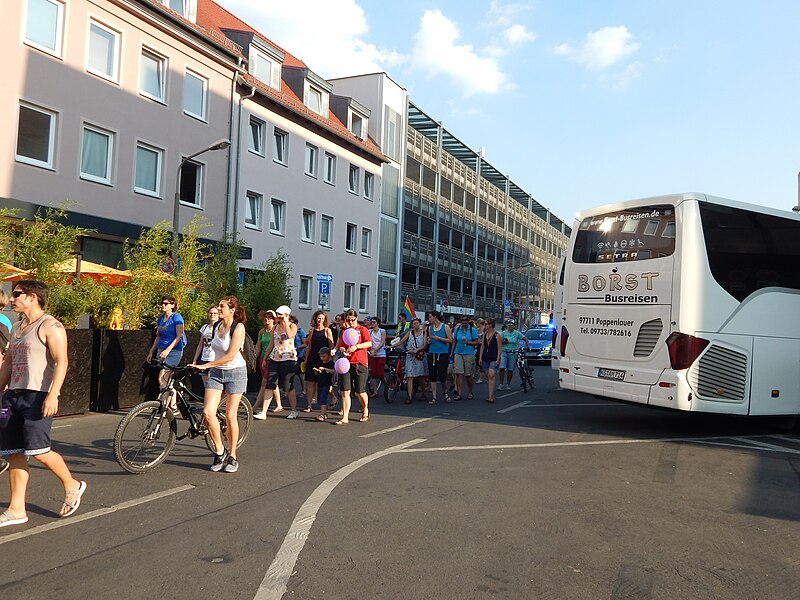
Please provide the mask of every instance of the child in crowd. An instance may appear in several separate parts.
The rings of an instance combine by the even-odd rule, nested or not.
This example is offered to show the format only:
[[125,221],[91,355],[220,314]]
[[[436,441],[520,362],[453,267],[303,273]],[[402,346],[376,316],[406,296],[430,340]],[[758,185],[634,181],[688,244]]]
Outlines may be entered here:
[[334,372],[334,363],[330,348],[326,347],[322,347],[319,351],[321,365],[313,368],[317,376],[317,402],[320,409],[320,414],[315,419],[322,422],[327,421],[327,408]]

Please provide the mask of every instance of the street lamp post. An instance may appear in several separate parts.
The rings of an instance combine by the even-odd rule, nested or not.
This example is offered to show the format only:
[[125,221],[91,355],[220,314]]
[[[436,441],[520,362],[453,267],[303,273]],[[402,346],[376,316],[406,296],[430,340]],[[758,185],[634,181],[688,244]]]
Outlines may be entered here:
[[225,149],[230,147],[231,143],[229,139],[222,139],[202,150],[194,153],[186,157],[181,160],[177,169],[173,211],[173,260],[177,260],[178,249],[179,245],[179,218],[180,196],[181,171],[185,163],[194,158],[207,152]]

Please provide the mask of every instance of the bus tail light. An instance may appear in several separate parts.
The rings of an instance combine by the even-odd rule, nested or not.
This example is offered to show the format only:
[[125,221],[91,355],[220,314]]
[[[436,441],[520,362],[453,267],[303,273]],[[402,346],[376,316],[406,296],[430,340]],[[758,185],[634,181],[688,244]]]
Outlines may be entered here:
[[568,331],[566,326],[562,326],[561,331],[560,338],[561,336],[559,349],[560,351],[560,356],[562,357],[566,356],[566,347],[569,335]]
[[674,332],[669,335],[666,341],[668,348],[671,366],[672,370],[680,370],[689,368],[692,364],[709,344],[709,341],[701,338],[678,332]]

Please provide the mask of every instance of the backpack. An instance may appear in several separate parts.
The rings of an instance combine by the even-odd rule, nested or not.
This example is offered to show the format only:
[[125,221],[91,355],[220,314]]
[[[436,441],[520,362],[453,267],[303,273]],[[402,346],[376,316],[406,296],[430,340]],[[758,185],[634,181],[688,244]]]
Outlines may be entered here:
[[[246,363],[246,369],[249,374],[255,372],[258,362],[254,343],[251,337],[250,337],[245,330],[243,344],[240,352]],[[216,335],[216,330],[221,321],[217,321],[214,325],[212,331],[212,337]]]

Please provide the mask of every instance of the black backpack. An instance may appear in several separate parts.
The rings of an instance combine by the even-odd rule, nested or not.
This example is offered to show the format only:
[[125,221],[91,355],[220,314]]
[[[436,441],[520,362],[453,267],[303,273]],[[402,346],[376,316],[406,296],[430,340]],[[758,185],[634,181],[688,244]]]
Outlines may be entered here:
[[[256,370],[258,362],[254,343],[251,337],[245,331],[243,344],[240,352],[245,360],[247,372],[253,374]],[[216,321],[212,330],[212,336],[216,335],[216,330],[221,321]]]

